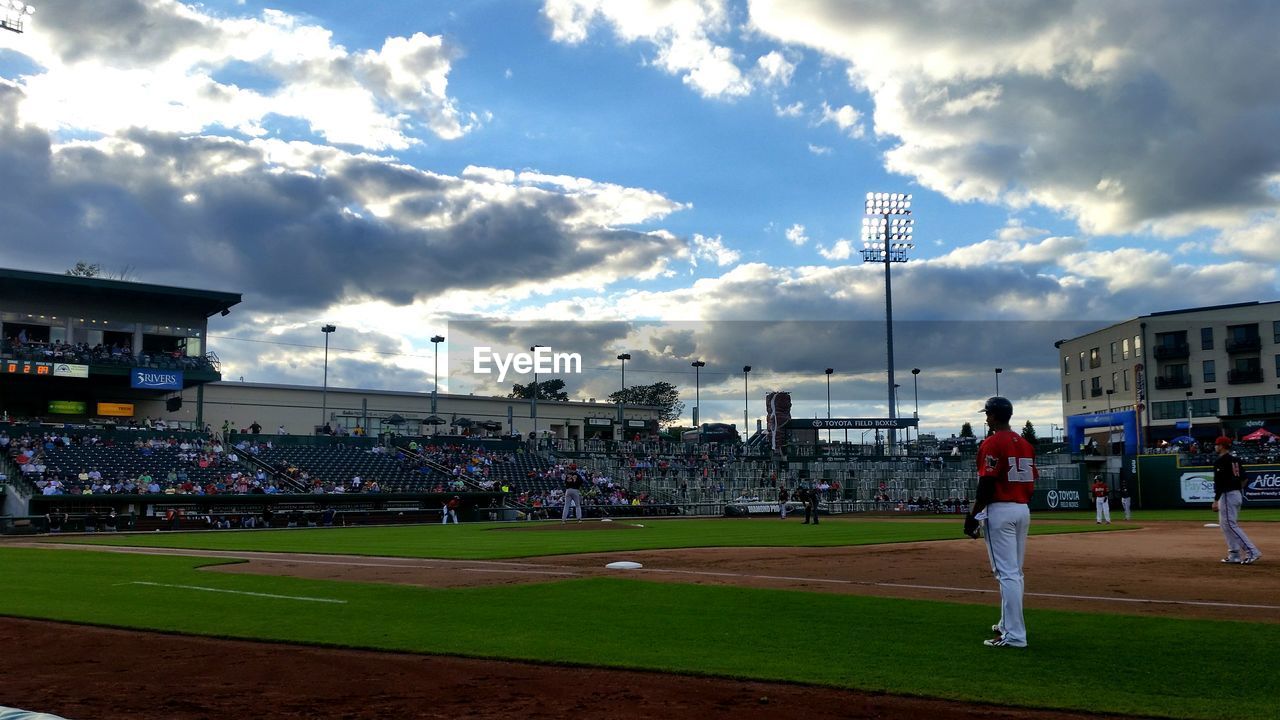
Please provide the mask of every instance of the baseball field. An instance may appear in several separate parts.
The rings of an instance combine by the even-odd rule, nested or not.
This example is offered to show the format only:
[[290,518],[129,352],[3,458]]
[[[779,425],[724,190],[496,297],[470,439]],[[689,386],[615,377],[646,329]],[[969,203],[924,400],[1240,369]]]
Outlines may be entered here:
[[[1028,649],[983,647],[1000,603],[982,542],[959,538],[959,519],[826,518],[816,527],[776,518],[449,525],[61,536],[0,543],[0,638],[9,650],[0,670],[0,704],[79,718],[204,718],[251,712],[257,717],[885,717],[1068,717],[1277,718],[1280,694],[1280,511],[1245,510],[1244,526],[1267,557],[1254,566],[1223,565],[1224,544],[1209,512],[1139,513],[1134,521],[1098,527],[1087,514],[1036,515],[1026,555]],[[639,562],[641,569],[615,570],[604,566],[619,559]]]

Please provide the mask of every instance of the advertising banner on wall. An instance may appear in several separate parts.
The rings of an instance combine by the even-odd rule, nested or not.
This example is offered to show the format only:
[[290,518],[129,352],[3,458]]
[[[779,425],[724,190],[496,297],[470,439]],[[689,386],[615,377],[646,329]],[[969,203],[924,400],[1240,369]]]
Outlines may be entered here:
[[1088,507],[1092,507],[1092,502],[1087,500],[1084,481],[1069,481],[1059,480],[1055,489],[1035,489],[1030,504],[1031,510],[1078,510],[1085,509],[1088,501]]
[[183,389],[183,371],[134,368],[130,372],[131,387],[137,389],[178,390]]
[[1187,503],[1212,503],[1214,499],[1214,487],[1212,470],[1181,473],[1180,481],[1180,492],[1182,500]]
[[1280,471],[1275,470],[1257,471],[1245,470],[1246,480],[1243,494],[1246,500],[1257,501],[1280,502]]

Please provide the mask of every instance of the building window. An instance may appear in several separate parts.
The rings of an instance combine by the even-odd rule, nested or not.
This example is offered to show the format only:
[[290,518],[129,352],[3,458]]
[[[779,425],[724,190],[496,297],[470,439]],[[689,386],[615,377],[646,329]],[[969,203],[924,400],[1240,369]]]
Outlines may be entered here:
[[1242,415],[1273,414],[1280,411],[1280,395],[1264,395],[1262,396],[1250,396],[1229,398],[1230,415]]
[[1130,340],[1126,338],[1122,340],[1122,357],[1124,360],[1128,360],[1130,355]]
[[1280,355],[1275,355],[1275,364],[1276,376],[1279,381],[1280,379]]
[[1089,364],[1090,368],[1097,368],[1101,366],[1101,361],[1100,348],[1095,347],[1090,349],[1089,354]]
[[1082,401],[1088,397],[1087,392],[1086,380],[1082,379],[1080,382],[1080,395]]
[[1118,362],[1118,343],[1113,340],[1110,344],[1110,362],[1114,364],[1114,363]]
[[1079,369],[1083,372],[1086,368],[1086,351],[1080,351],[1079,356]]
[[1063,356],[1063,372],[1065,376],[1070,374],[1070,356]]
[[1201,350],[1209,350],[1213,349],[1213,327],[1206,327],[1201,329]]
[[1193,417],[1218,417],[1218,412],[1219,400],[1216,398],[1202,399],[1192,400],[1190,404],[1190,409]]
[[1123,383],[1123,390],[1128,391],[1130,390],[1129,371],[1128,369],[1124,369],[1122,373]]
[[1280,344],[1280,321],[1273,321],[1273,343]]
[[1118,381],[1118,372],[1111,372],[1111,380],[1110,389],[1113,391],[1118,388],[1117,380]]
[[1142,340],[1140,335],[1136,335],[1134,338],[1134,357],[1138,358],[1142,357]]
[[1219,401],[1216,397],[1207,399],[1166,401],[1151,403],[1152,420],[1187,419],[1189,412],[1193,418],[1212,417],[1218,417]]
[[1216,375],[1215,360],[1206,360],[1202,362],[1203,370],[1203,383],[1212,383],[1216,382]]
[[[1070,383],[1064,384],[1064,401],[1068,403],[1071,402],[1071,387]],[[1279,361],[1280,360],[1280,356],[1277,356]]]
[[1101,376],[1095,376],[1091,378],[1091,383],[1090,392],[1092,397],[1097,397],[1101,396],[1103,391],[1102,384],[1102,380]]

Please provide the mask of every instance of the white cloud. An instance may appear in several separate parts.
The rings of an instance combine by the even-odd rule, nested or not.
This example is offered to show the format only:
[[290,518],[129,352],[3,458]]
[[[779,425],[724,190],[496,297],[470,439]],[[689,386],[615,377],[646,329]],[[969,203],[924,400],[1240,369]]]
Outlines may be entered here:
[[628,0],[624,2],[611,2],[607,0],[544,0],[543,13],[550,20],[553,40],[574,44],[584,42],[597,19],[604,21],[622,41],[629,43],[641,41],[652,44],[657,54],[652,63],[670,74],[680,76],[683,82],[707,98],[728,98],[747,95],[753,90],[751,81],[738,66],[734,51],[728,46],[716,44],[710,37],[729,28],[727,12],[723,0]]
[[[375,149],[402,149],[418,143],[419,128],[443,139],[454,139],[473,129],[481,117],[460,112],[447,90],[453,54],[440,36],[389,37],[378,50],[352,51],[334,43],[330,31],[280,11],[268,10],[258,17],[222,18],[171,0],[154,0],[113,9],[107,2],[71,12],[42,14],[41,29],[8,48],[30,57],[42,69],[20,80],[26,92],[21,111],[24,121],[46,128],[110,134],[137,127],[166,132],[195,133],[221,125],[254,136],[265,136],[272,115],[306,122],[315,133],[330,141]],[[222,79],[226,73],[252,67],[247,78]]]
[[758,58],[756,65],[756,72],[764,86],[789,86],[797,66],[788,60],[783,53],[775,50]]
[[721,236],[709,237],[698,234],[693,235],[692,262],[696,265],[698,258],[710,261],[721,267],[734,264],[740,259],[741,253],[726,246],[723,242]]
[[1004,227],[997,232],[997,239],[1009,242],[1019,242],[1036,237],[1040,237],[1050,234],[1047,230],[1025,225],[1022,220],[1015,218],[1010,218]]
[[1025,243],[1018,240],[1004,238],[1007,227],[1000,231],[1001,239],[989,239],[970,245],[960,247],[929,261],[942,265],[959,267],[978,268],[1000,264],[1014,264],[1038,266],[1052,266],[1064,258],[1081,251],[1088,245],[1082,240],[1071,237],[1049,237],[1037,243]]
[[851,138],[860,138],[864,135],[865,131],[860,121],[862,116],[856,109],[849,105],[844,105],[838,108],[833,109],[826,102],[822,102],[821,116],[817,123],[819,125],[831,123]]
[[817,145],[810,143],[807,146],[810,153],[816,155],[827,155],[832,152],[832,148],[827,146]]
[[785,232],[786,239],[796,246],[803,246],[810,240],[807,235],[805,226],[797,223],[789,227]]
[[845,260],[850,258],[853,251],[853,247],[851,241],[847,239],[839,239],[829,248],[818,244],[817,249],[820,255],[829,260]]
[[775,103],[774,108],[775,114],[780,117],[799,117],[804,114],[805,104],[801,101],[797,101],[789,105],[781,106]]
[[1274,179],[1280,171],[1280,143],[1276,142],[1274,118],[1280,113],[1280,55],[1266,51],[1280,22],[1280,4],[1252,3],[1243,8],[1215,3],[1163,4],[1158,9],[1108,0],[1080,0],[1072,3],[840,2],[833,0],[749,0],[750,29],[789,47],[802,46],[845,63],[852,87],[872,97],[874,132],[895,145],[885,154],[885,169],[910,177],[954,201],[999,202],[1016,209],[1040,204],[1074,218],[1089,235],[1144,231],[1176,236],[1204,227],[1230,230],[1244,214],[1275,211]]
[[1214,252],[1226,254],[1234,253],[1265,262],[1280,263],[1280,216],[1270,213],[1259,217],[1252,222],[1242,226],[1224,231],[1213,243]]

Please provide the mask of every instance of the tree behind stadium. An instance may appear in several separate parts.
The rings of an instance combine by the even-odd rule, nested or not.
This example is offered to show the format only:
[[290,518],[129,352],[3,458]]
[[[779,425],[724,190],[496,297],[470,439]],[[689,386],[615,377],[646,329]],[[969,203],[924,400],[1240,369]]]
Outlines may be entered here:
[[679,398],[679,391],[675,386],[666,382],[661,381],[648,385],[634,385],[609,394],[609,402],[614,403],[622,402],[628,404],[657,406],[661,409],[659,415],[659,425],[666,427],[682,416],[685,405]]
[[[558,378],[552,378],[537,382],[537,400],[568,401],[569,397],[565,389],[565,380]],[[526,384],[513,383],[511,391],[507,397],[512,398],[529,399],[533,397],[534,382]]]

